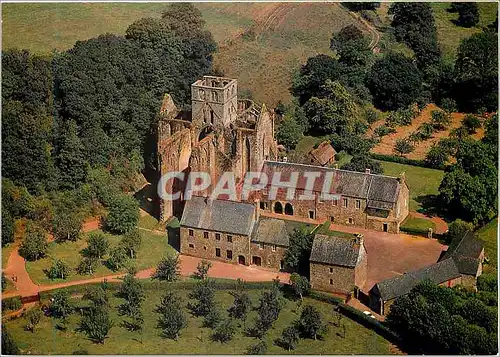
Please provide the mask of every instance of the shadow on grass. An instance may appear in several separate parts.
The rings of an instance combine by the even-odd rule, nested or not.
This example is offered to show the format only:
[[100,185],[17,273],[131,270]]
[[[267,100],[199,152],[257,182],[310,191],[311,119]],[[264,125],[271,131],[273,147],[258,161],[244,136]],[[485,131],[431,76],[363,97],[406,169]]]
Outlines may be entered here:
[[180,228],[176,227],[171,227],[167,226],[168,244],[173,247],[173,248],[179,252],[180,252]]
[[151,184],[146,185],[140,190],[135,193],[134,196],[139,202],[140,208],[147,212],[151,216],[158,219],[158,213],[156,208],[157,196],[155,190],[156,186]]
[[447,222],[452,222],[455,218],[454,216],[443,203],[440,199],[438,195],[426,195],[422,196],[415,197],[415,201],[419,203],[422,208],[418,209],[417,212],[424,214],[430,217],[434,217],[436,216],[441,218]]

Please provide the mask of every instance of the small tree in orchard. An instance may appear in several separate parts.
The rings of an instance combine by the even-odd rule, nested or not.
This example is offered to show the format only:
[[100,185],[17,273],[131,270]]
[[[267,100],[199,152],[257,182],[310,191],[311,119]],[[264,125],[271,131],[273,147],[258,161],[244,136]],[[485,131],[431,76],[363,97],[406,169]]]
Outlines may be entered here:
[[303,296],[308,294],[310,287],[310,285],[308,279],[296,273],[294,273],[290,276],[291,286],[295,294],[301,301],[303,300]]
[[167,292],[162,298],[159,305],[156,306],[155,312],[159,313],[158,326],[162,331],[162,335],[165,337],[176,340],[179,336],[180,331],[187,326],[187,319],[182,309],[181,302],[178,296],[171,292]]
[[249,347],[246,352],[247,355],[262,355],[266,354],[267,350],[267,344],[264,342],[266,341],[259,341],[259,342]]
[[135,276],[135,273],[132,269],[124,278],[123,282],[120,286],[117,296],[125,300],[125,302],[118,306],[118,310],[121,315],[131,316],[132,312],[136,307],[140,307],[145,297],[143,285],[140,282]]
[[212,335],[212,340],[217,341],[223,343],[229,342],[233,337],[235,332],[235,328],[233,320],[229,318],[230,319],[226,319],[219,324],[216,329]]
[[300,332],[304,337],[308,338],[312,338],[316,340],[325,330],[325,326],[323,322],[322,317],[319,311],[313,306],[307,304],[302,311],[299,321],[297,322],[297,326]]
[[87,288],[82,299],[90,301],[92,306],[104,306],[109,307],[109,297],[106,283],[101,283],[100,285],[94,286]]
[[69,275],[71,271],[71,269],[68,264],[67,265],[64,261],[57,259],[55,259],[50,269],[48,270],[47,275],[50,279],[66,279]]
[[40,322],[42,316],[42,312],[38,309],[37,308],[33,308],[33,309],[28,310],[25,316],[26,317],[26,321],[25,330],[30,331],[34,333],[35,328]]
[[234,299],[233,305],[228,309],[229,315],[230,317],[242,320],[245,325],[246,318],[252,306],[250,298],[247,292],[243,291],[237,291],[230,293],[233,295]]
[[77,267],[76,270],[79,275],[93,275],[97,267],[99,262],[97,258],[89,257],[84,257],[80,262]]
[[121,246],[118,246],[110,251],[110,253],[106,263],[109,268],[114,271],[117,271],[125,267],[129,257],[127,249]]
[[445,112],[441,110],[436,110],[431,112],[432,122],[433,127],[437,130],[442,131],[440,130],[445,130],[451,123],[451,118],[450,114]]
[[71,314],[73,308],[70,302],[69,295],[66,291],[62,290],[57,290],[54,294],[51,299],[49,306],[50,315],[56,318],[65,319]]
[[117,197],[111,202],[108,215],[106,221],[107,228],[114,232],[121,234],[129,232],[136,227],[139,220],[139,205],[137,201],[134,197],[123,194]]
[[296,327],[292,325],[284,329],[281,336],[276,342],[281,346],[289,351],[294,350],[296,347],[299,340],[299,332]]
[[91,233],[88,239],[88,245],[85,250],[85,254],[89,257],[101,259],[108,251],[109,247],[109,242],[105,235],[101,233]]
[[79,213],[72,210],[65,210],[63,211],[59,211],[54,215],[53,224],[53,233],[54,237],[57,242],[70,241],[75,241],[80,238],[80,234],[82,227],[82,219]]
[[195,315],[200,316],[205,316],[214,308],[215,304],[215,288],[212,280],[203,280],[196,284],[192,291],[189,294],[189,298],[196,300],[194,303],[189,303],[188,306],[190,310],[192,310]]
[[212,265],[212,263],[208,261],[204,260],[202,260],[197,266],[197,272],[193,274],[198,278],[204,280],[208,277],[208,272]]
[[430,166],[438,168],[441,167],[448,161],[449,155],[446,149],[438,145],[433,145],[426,154],[425,161]]
[[401,156],[411,153],[414,149],[413,145],[411,143],[408,139],[398,139],[393,150]]
[[214,305],[205,317],[204,316],[203,325],[205,327],[214,328],[223,320],[220,307],[218,305]]
[[88,309],[84,310],[82,318],[80,322],[80,329],[86,334],[89,339],[95,343],[103,344],[109,333],[113,325],[113,323],[109,315],[109,309],[106,305],[102,306],[97,306],[93,303]]
[[122,239],[120,245],[125,249],[126,249],[130,258],[133,259],[135,258],[140,247],[142,239],[140,231],[137,229],[132,229],[132,230],[125,234]]
[[29,223],[26,229],[25,237],[20,247],[19,252],[22,257],[29,261],[35,261],[45,256],[48,246],[47,238],[45,233],[42,228],[37,225],[33,223]]
[[476,116],[469,114],[464,117],[462,121],[462,125],[466,128],[469,134],[473,134],[476,133],[477,129],[481,128],[481,121]]
[[155,272],[154,272],[151,279],[157,279],[161,281],[167,281],[171,282],[177,280],[180,274],[180,264],[179,255],[175,254],[168,255],[160,261]]

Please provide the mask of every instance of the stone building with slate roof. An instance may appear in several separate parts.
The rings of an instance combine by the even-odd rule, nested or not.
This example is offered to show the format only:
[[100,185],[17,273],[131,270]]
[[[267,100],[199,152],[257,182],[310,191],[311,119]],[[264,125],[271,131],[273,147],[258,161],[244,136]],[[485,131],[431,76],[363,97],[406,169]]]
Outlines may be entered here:
[[[334,223],[393,233],[399,233],[400,225],[408,215],[409,209],[409,190],[403,173],[399,178],[373,174],[368,170],[364,173],[316,166],[284,162],[264,161],[262,172],[268,176],[269,180],[266,188],[256,195],[260,202],[260,209],[274,213],[316,220],[327,220]],[[298,179],[294,196],[291,200],[287,198],[287,184],[272,184],[272,177],[275,172],[281,173],[280,182],[290,181],[292,173],[298,173]],[[319,176],[314,182],[312,189],[313,199],[299,201],[298,197],[304,193],[307,183],[307,173],[318,172]],[[333,199],[323,200],[321,193],[325,187],[328,194],[337,196]],[[272,187],[277,188],[277,195],[272,201],[269,197],[269,193]]]
[[325,166],[333,164],[335,162],[335,158],[336,152],[332,145],[331,145],[329,141],[324,141],[318,145],[318,147],[314,149],[309,152],[309,159],[311,164],[314,165]]
[[362,237],[358,237],[348,238],[316,234],[314,238],[310,259],[310,279],[311,287],[314,289],[339,293],[347,293],[353,291],[355,287],[361,286],[365,283],[367,272],[367,254],[364,246]]
[[203,197],[195,196],[186,202],[180,224],[180,250],[182,254],[194,256],[206,259],[212,259],[247,265],[251,264],[279,270],[284,268],[284,256],[289,245],[288,232],[284,220],[260,217],[258,211],[253,204],[226,200],[213,200]]
[[398,276],[385,280],[374,285],[370,292],[370,304],[372,309],[378,313],[386,315],[389,311],[392,304],[396,298],[408,294],[410,290],[424,280],[429,280],[437,284],[449,287],[460,285],[471,288],[476,289],[477,278],[482,274],[482,264],[484,260],[484,243],[480,240],[476,238],[474,232],[470,231],[461,238],[455,241],[441,259],[436,263],[432,265],[418,270],[407,272],[401,276]]

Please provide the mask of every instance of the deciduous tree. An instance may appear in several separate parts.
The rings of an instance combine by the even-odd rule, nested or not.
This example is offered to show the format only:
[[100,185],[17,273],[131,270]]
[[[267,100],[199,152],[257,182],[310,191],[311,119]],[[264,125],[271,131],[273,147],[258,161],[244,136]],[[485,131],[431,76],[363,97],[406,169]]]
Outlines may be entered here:
[[162,331],[162,335],[168,338],[176,340],[179,336],[180,331],[187,326],[187,320],[182,308],[180,298],[171,292],[167,292],[161,299],[160,304],[156,307],[155,311],[161,315],[158,319],[158,326]]
[[152,276],[152,279],[156,279],[164,281],[174,281],[178,279],[180,272],[180,262],[178,254],[169,254],[159,262],[157,268]]

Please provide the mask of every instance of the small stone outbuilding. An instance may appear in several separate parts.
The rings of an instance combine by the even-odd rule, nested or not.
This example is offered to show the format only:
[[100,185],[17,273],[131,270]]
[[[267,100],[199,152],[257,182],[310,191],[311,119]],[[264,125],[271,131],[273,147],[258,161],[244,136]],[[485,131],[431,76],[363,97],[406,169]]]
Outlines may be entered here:
[[309,163],[313,165],[326,166],[333,164],[335,162],[335,158],[336,152],[332,145],[331,145],[329,141],[324,141],[318,145],[318,147],[314,149],[309,152]]
[[289,246],[289,241],[288,230],[287,232],[285,221],[271,218],[261,218],[257,224],[253,234],[250,246],[251,262],[253,265],[262,266],[278,270],[284,269],[284,257]]
[[336,293],[350,293],[365,283],[367,272],[367,254],[361,236],[352,238],[331,236],[319,234],[315,234],[310,259],[310,282],[313,289],[328,291]]

